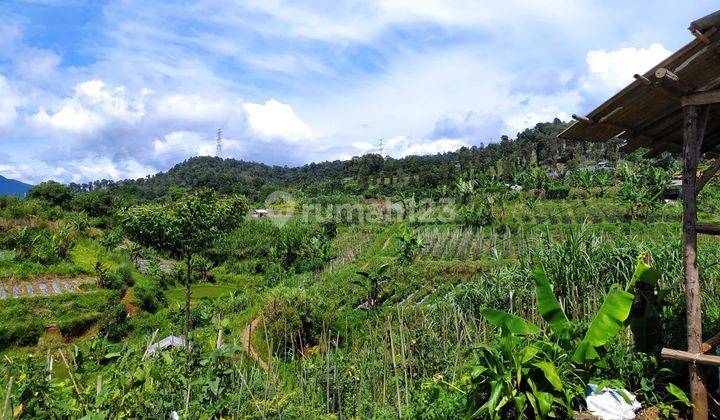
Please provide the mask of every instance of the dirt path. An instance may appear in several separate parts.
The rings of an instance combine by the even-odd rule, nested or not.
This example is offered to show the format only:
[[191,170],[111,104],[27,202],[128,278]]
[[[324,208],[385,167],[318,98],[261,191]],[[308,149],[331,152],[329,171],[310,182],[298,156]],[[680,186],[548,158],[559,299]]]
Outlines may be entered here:
[[[263,369],[268,370],[268,364],[262,358],[252,345],[252,337],[261,320],[259,317],[254,319],[246,325],[241,334],[241,342],[249,357],[256,361]],[[388,237],[382,245],[381,252],[386,248],[393,237]],[[369,261],[364,264],[362,268],[366,269],[370,263]]]
[[246,351],[249,357],[255,360],[263,369],[268,370],[268,365],[257,352],[252,345],[252,335],[257,328],[261,320],[259,317],[254,319],[246,326],[241,335],[241,342],[243,347]]

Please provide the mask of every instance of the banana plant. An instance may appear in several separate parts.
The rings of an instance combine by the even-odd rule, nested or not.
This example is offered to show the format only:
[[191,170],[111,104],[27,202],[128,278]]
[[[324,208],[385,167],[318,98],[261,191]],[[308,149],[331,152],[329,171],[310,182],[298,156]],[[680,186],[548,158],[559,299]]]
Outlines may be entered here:
[[647,255],[642,255],[638,261],[633,275],[625,290],[614,284],[581,340],[577,339],[585,326],[568,318],[554,294],[550,281],[542,268],[538,267],[533,271],[538,309],[549,330],[547,334],[538,326],[518,316],[490,308],[481,309],[481,313],[488,323],[501,329],[501,335],[496,344],[481,347],[481,362],[470,369],[471,377],[470,408],[467,418],[522,418],[529,417],[542,418],[572,416],[573,409],[582,398],[592,365],[602,366],[599,351],[614,336],[627,325],[636,300],[633,291],[657,284],[659,273],[649,265]]
[[[647,254],[643,254],[638,259],[633,276],[625,289],[616,284],[612,286],[606,298],[588,328],[583,339],[575,347],[572,358],[575,363],[582,363],[596,361],[600,358],[597,349],[603,346],[622,329],[630,323],[630,316],[636,297],[633,291],[637,291],[639,296],[648,295],[648,288],[657,284],[660,273],[649,265]],[[536,287],[536,295],[539,312],[551,332],[561,340],[569,338],[584,327],[580,324],[569,320],[554,294],[549,280],[542,267],[536,267],[533,274]],[[487,308],[480,311],[484,318],[491,324],[510,334],[519,335],[537,334],[541,331],[539,327],[517,316],[492,309]],[[643,340],[643,336],[653,332],[649,329],[644,329],[638,324],[636,340]],[[642,316],[651,317],[654,313],[654,308],[646,306]]]
[[377,307],[380,297],[382,285],[390,280],[389,276],[385,274],[391,265],[388,264],[383,264],[376,270],[371,272],[359,271],[355,274],[361,276],[361,280],[353,280],[352,283],[363,288],[367,294],[367,307],[373,309]]

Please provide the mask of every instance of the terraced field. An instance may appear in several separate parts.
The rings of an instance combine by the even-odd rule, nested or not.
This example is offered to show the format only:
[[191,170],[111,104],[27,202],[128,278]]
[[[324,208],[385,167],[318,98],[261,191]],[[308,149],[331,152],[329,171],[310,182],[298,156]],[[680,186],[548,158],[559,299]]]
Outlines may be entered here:
[[95,280],[90,278],[57,278],[59,279],[37,281],[21,282],[13,284],[6,284],[0,285],[0,300],[12,298],[49,296],[80,292],[80,285],[94,283]]

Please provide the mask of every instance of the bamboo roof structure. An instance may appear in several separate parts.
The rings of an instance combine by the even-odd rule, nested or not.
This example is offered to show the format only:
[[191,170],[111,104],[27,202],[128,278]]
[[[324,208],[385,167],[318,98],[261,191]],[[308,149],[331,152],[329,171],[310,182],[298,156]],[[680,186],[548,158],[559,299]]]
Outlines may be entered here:
[[691,23],[689,29],[695,39],[642,75],[636,74],[633,82],[585,116],[573,115],[575,122],[558,136],[563,139],[596,142],[605,142],[618,136],[627,142],[620,150],[628,153],[640,148],[650,148],[645,157],[653,157],[665,152],[681,153],[683,146],[683,107],[690,105],[708,105],[706,130],[700,153],[715,157],[720,156],[720,10]]

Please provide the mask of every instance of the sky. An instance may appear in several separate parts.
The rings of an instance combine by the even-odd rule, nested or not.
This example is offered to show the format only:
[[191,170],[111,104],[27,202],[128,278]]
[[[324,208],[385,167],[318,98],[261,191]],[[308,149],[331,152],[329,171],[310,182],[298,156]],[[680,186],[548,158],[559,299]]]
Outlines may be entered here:
[[395,157],[451,151],[466,146],[485,144],[556,117],[567,121],[572,113],[586,113],[681,46],[691,40],[688,23],[717,9],[716,1],[454,0],[217,0],[181,1],[112,0],[0,0],[0,175],[32,183],[53,179],[65,183],[142,177],[164,170],[194,155],[216,155],[216,130],[223,129],[223,157],[292,166],[377,152],[381,138],[385,154]]

